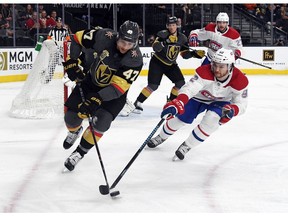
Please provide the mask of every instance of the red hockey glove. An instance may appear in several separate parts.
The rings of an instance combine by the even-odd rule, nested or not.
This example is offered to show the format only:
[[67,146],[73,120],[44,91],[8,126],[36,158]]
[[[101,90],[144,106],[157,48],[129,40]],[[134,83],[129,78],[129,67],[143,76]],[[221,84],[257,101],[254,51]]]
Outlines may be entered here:
[[189,46],[194,47],[195,47],[199,46],[199,42],[198,38],[196,34],[191,34],[189,38]]
[[227,104],[222,107],[222,116],[219,121],[220,124],[224,124],[231,120],[236,114],[236,110],[234,110],[238,107],[237,106],[232,104]]
[[180,114],[180,115],[184,113],[185,111],[184,106],[189,100],[188,96],[185,94],[181,94],[177,96],[178,97],[169,102],[165,105],[164,104],[163,111],[161,113],[161,118],[162,118],[167,115],[171,116],[169,115],[175,116],[176,114]]
[[78,64],[78,60],[70,59],[67,61],[62,63],[64,67],[64,69],[68,75],[69,79],[72,81],[76,80],[76,79],[80,81],[84,79],[85,75],[85,73],[79,68]]
[[234,54],[235,56],[235,60],[237,60],[240,56],[241,58],[241,51],[239,50],[235,50]]

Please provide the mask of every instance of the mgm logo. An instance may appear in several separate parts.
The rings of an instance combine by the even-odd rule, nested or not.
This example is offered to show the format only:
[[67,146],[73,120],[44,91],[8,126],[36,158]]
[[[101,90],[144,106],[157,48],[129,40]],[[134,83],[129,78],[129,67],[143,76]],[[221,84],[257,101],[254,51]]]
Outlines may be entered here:
[[7,57],[7,52],[0,52],[0,70],[7,70],[8,66]]

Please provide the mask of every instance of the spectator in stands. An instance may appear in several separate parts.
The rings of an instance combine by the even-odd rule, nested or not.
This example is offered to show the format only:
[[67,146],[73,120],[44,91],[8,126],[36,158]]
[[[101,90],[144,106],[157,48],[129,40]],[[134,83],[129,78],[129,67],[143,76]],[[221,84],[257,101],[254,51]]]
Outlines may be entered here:
[[44,5],[42,4],[38,4],[38,7],[39,15],[41,15],[42,11],[45,10],[44,7]]
[[6,20],[9,24],[11,27],[12,23],[12,11],[9,5],[10,4],[2,4],[1,14],[2,14],[4,20]]
[[264,4],[259,4],[256,9],[255,13],[256,17],[260,19],[260,20],[264,20],[265,15],[266,11],[266,5]]
[[29,32],[30,36],[33,38],[37,31],[37,28],[41,27],[40,26],[39,21],[37,16],[37,12],[33,12],[32,17],[27,20],[26,23],[26,27]]
[[47,14],[45,10],[42,10],[39,20],[40,26],[40,31],[38,31],[42,33],[46,33],[48,32],[47,23]]
[[[280,8],[276,7],[276,5],[274,4],[268,4],[268,6],[267,6],[264,18],[264,20],[267,24],[267,34],[270,34],[272,27],[273,26],[275,25],[277,20],[281,19],[281,15]],[[271,13],[273,17],[273,21],[272,23],[271,17]]]
[[46,25],[49,29],[51,29],[55,27],[56,26],[56,22],[57,12],[54,10],[52,10],[51,13],[50,18],[47,20]]
[[274,45],[277,46],[285,46],[286,45],[286,41],[284,36],[280,36],[279,38]]
[[0,29],[7,29],[5,28],[9,27],[9,23],[4,19],[2,14],[0,12]]
[[288,9],[287,4],[282,4],[281,9],[280,7],[281,14],[281,18],[287,20],[288,20]]
[[32,5],[31,4],[27,4],[26,7],[25,11],[26,15],[27,18],[32,17],[33,11],[34,11]]
[[155,35],[149,35],[147,41],[147,46],[152,46],[152,45],[155,40]]
[[250,13],[250,14],[255,15],[256,10],[257,6],[257,4],[244,4],[245,9]]
[[190,4],[183,4],[182,7],[183,15],[179,18],[182,18],[183,25],[190,25],[192,21],[192,5]]
[[275,25],[277,27],[283,31],[286,31],[284,32],[288,33],[288,19],[285,19],[285,15],[286,16],[285,14],[283,17],[282,15],[282,18],[278,20],[277,21]]

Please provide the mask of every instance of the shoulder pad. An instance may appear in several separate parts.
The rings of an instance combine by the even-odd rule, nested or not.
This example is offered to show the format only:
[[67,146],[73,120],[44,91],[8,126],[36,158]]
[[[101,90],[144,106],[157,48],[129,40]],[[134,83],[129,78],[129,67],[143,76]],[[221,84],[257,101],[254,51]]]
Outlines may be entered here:
[[139,48],[139,46],[135,47],[137,48],[131,50],[126,53],[124,57],[121,61],[122,65],[132,68],[139,67],[143,65],[143,59],[142,54]]
[[158,37],[164,39],[166,39],[169,35],[169,34],[168,30],[161,30],[163,31],[159,31],[157,34]]
[[201,66],[196,69],[196,72],[202,79],[209,80],[213,81],[214,79],[214,75],[211,70],[211,66],[212,65],[209,64]]
[[178,33],[178,39],[179,41],[183,41],[185,44],[188,40],[187,37],[182,33]]
[[238,68],[234,67],[232,77],[228,85],[229,85],[233,88],[237,90],[241,90],[247,87],[249,83],[248,79]]

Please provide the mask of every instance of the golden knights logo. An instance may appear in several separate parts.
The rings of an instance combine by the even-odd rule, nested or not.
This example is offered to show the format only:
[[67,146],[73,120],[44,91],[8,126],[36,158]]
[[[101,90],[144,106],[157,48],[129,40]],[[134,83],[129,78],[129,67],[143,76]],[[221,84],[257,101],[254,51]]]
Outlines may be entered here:
[[110,82],[113,75],[113,70],[112,68],[108,68],[110,67],[104,63],[104,59],[107,57],[109,57],[109,51],[107,50],[103,50],[99,57],[99,62],[96,68],[95,75],[95,80],[98,85],[102,87],[109,85]]
[[98,66],[95,74],[95,79],[98,85],[100,86],[104,86],[109,85],[110,82],[113,74],[109,67],[107,66],[109,65],[102,64]]
[[7,70],[8,66],[7,57],[7,52],[0,52],[0,70]]
[[180,46],[170,45],[169,45],[167,49],[167,51],[166,55],[169,60],[172,61],[176,60],[178,55],[180,51]]

